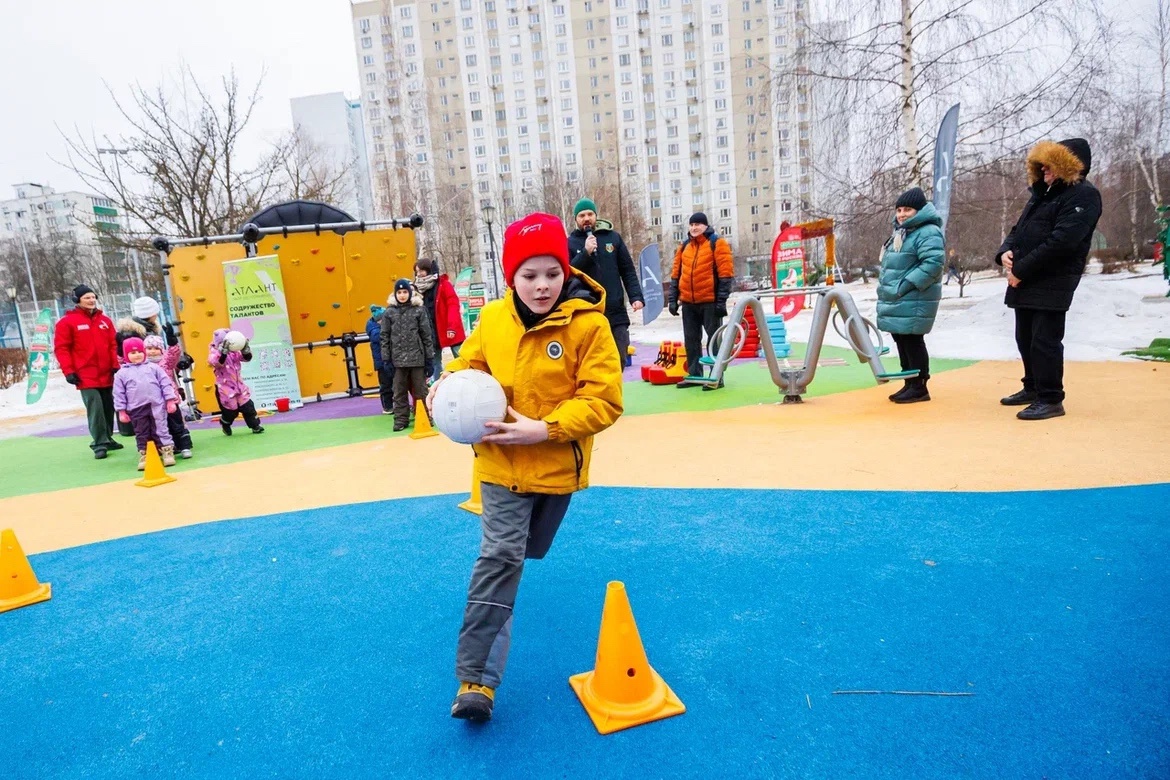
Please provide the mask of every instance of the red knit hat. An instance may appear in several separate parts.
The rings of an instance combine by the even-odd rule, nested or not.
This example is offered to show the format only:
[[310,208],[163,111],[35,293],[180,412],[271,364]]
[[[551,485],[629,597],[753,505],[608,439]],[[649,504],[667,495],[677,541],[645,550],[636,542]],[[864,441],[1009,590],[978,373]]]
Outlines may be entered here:
[[512,287],[516,271],[526,260],[539,256],[551,256],[559,262],[565,274],[569,275],[569,262],[567,236],[562,222],[557,216],[536,212],[528,215],[508,226],[505,232],[502,256],[502,262],[506,283]]

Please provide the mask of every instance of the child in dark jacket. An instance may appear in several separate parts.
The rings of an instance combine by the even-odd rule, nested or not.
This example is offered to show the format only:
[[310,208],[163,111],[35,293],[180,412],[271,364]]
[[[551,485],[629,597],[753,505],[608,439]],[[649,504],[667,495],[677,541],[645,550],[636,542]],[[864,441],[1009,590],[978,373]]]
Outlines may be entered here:
[[[171,381],[177,392],[179,386],[176,377],[176,366],[181,357],[181,349],[177,344],[167,347],[161,336],[151,335],[143,339],[147,361],[159,366]],[[168,429],[174,441],[174,445],[181,458],[190,459],[192,455],[193,442],[189,431],[186,426],[181,409],[177,407],[173,412],[168,411],[167,418]]]
[[370,304],[369,309],[371,316],[366,325],[366,330],[373,359],[374,366],[378,379],[380,400],[383,414],[388,415],[393,413],[393,379],[394,369],[393,364],[384,362],[382,358],[381,344],[382,320],[385,310],[382,306],[375,304]]
[[113,388],[114,406],[120,422],[132,425],[139,453],[138,471],[144,470],[148,443],[153,440],[159,449],[164,466],[174,466],[174,442],[167,425],[167,415],[177,410],[178,396],[171,381],[159,366],[147,360],[143,340],[136,336],[123,340],[123,355],[125,362],[115,375]]
[[435,350],[431,325],[420,294],[413,290],[409,279],[399,279],[383,316],[381,338],[381,357],[383,362],[394,365],[393,383],[395,431],[405,430],[409,423],[411,409],[408,400],[408,392],[418,399],[425,399],[427,392],[426,376]]

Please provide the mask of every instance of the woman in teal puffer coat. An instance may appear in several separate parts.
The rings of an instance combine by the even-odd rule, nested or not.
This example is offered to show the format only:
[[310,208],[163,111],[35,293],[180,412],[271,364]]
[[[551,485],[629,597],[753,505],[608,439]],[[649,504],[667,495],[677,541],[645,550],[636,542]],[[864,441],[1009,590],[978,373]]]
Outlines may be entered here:
[[941,297],[945,250],[941,218],[921,189],[916,187],[902,194],[896,202],[895,228],[883,251],[879,280],[877,308],[877,328],[891,334],[896,346],[903,371],[917,369],[918,377],[907,380],[903,388],[889,397],[894,403],[911,403],[930,400],[927,384],[929,377],[929,357],[923,336],[932,330]]

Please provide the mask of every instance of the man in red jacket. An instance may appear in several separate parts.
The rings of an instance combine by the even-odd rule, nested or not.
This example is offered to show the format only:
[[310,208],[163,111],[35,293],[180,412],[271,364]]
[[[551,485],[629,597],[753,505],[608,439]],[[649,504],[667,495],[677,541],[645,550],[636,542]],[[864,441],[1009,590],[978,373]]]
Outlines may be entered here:
[[115,325],[98,307],[96,293],[83,283],[73,290],[73,299],[78,305],[59,320],[55,328],[54,350],[58,363],[68,382],[79,388],[86,409],[88,425],[93,441],[90,445],[96,459],[106,459],[107,451],[124,449],[112,438],[115,422],[112,387],[114,375],[120,366],[117,350]]

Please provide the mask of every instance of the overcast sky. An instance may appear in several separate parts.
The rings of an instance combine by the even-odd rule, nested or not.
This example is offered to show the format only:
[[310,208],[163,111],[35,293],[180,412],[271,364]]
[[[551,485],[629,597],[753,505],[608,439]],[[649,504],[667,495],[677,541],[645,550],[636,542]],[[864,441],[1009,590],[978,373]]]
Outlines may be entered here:
[[357,96],[358,79],[348,0],[111,0],[102,3],[89,0],[3,2],[0,12],[0,200],[13,197],[11,184],[28,181],[50,184],[60,191],[80,186],[74,174],[53,159],[64,161],[64,147],[57,127],[116,136],[123,126],[102,82],[124,97],[128,83],[154,86],[186,62],[203,83],[214,83],[233,66],[244,84],[252,84],[266,70],[262,100],[254,120],[256,128],[273,137],[291,128],[290,97],[338,91]]

